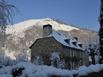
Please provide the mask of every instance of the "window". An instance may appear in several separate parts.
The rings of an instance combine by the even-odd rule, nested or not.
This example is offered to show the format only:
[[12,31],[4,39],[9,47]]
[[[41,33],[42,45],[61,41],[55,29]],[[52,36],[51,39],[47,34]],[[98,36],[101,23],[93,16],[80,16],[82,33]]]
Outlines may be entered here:
[[70,44],[70,39],[65,39],[64,41],[69,44]]
[[82,44],[78,44],[80,48],[81,47],[82,48],[83,47]]
[[77,42],[73,42],[71,43],[75,46],[77,46]]

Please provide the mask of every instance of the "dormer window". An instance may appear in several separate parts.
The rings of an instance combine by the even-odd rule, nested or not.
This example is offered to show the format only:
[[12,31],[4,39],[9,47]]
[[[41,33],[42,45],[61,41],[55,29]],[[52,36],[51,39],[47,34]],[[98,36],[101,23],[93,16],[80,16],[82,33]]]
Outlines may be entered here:
[[73,42],[71,43],[75,46],[77,46],[77,42]]
[[70,39],[65,39],[64,41],[69,44],[70,44]]
[[78,38],[76,37],[73,38],[77,41],[78,41]]
[[78,44],[80,48],[81,47],[82,49],[83,45],[82,44]]

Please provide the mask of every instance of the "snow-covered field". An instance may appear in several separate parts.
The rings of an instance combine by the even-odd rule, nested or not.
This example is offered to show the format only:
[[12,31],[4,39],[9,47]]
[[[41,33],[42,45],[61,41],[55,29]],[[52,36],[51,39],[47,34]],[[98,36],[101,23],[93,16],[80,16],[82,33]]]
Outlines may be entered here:
[[98,72],[102,70],[103,70],[103,64],[99,65],[101,64],[91,65],[89,67],[83,66],[80,67],[76,70],[71,70],[59,69],[58,67],[58,69],[54,67],[50,66],[42,65],[35,65],[28,62],[22,62],[20,63],[19,63],[13,66],[8,66],[0,68],[0,77],[13,77],[13,75],[15,75],[19,77],[51,77],[53,75],[59,76],[63,77],[61,76],[66,77],[64,76],[69,77],[73,77],[73,75],[78,75],[79,76],[86,75],[93,72]]

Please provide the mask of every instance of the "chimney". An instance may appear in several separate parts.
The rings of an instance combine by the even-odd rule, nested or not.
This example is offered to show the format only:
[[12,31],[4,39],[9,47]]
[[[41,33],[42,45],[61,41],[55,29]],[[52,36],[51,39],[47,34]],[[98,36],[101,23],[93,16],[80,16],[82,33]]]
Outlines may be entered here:
[[52,25],[48,24],[47,25],[43,25],[43,37],[46,37],[50,35],[51,33],[52,35]]

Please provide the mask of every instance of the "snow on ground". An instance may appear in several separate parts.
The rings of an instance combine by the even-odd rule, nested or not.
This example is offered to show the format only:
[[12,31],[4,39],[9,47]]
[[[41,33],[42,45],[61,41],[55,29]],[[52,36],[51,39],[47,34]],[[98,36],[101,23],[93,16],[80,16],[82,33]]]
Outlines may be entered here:
[[[93,72],[98,72],[102,70],[103,70],[103,64],[99,65],[101,64],[92,65],[88,66],[90,67],[82,66],[76,70],[71,70],[59,69],[51,66],[41,65],[35,65],[28,62],[23,62],[19,63],[13,66],[2,67],[0,70],[0,77],[13,77],[12,74],[12,73],[14,69],[18,70],[20,68],[24,68],[21,74],[22,75],[18,74],[21,75],[17,77],[27,77],[25,76],[32,77],[51,77],[53,75],[60,76],[63,77],[61,76],[65,77],[63,76],[69,77],[73,77],[73,75],[78,75],[79,76],[86,75]],[[15,73],[17,73],[16,71]],[[19,72],[20,74],[20,71]]]
[[0,77],[12,77],[12,75],[6,74],[1,74]]
[[8,34],[17,34],[21,33],[29,28],[33,27],[34,26],[38,26],[42,27],[42,26],[47,24],[51,24],[54,30],[59,30],[70,31],[74,29],[78,30],[80,29],[69,25],[61,24],[57,22],[52,19],[48,18],[43,18],[45,19],[33,19],[25,21],[15,24],[11,26],[8,26],[6,32]]
[[102,70],[103,70],[103,64],[97,64],[95,65],[90,65],[89,67],[83,66],[81,66],[78,70],[78,74],[79,76],[84,75],[86,75],[93,72],[98,72]]

